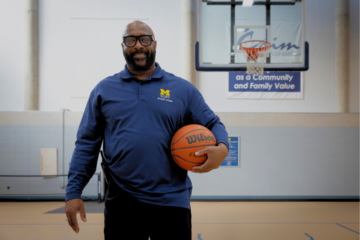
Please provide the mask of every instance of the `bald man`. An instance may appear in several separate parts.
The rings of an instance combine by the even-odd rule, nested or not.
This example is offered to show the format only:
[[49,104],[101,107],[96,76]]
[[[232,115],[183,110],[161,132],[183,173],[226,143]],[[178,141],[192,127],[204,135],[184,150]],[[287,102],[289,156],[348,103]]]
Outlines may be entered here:
[[[222,122],[207,105],[198,90],[189,82],[163,70],[155,60],[157,43],[153,32],[149,26],[138,20],[127,25],[123,35],[122,49],[126,64],[122,71],[99,82],[91,93],[78,130],[76,145],[70,164],[68,183],[66,190],[66,199],[65,210],[68,223],[76,233],[80,231],[75,213],[80,212],[81,220],[86,222],[85,210],[81,197],[82,191],[95,171],[100,148],[102,143],[105,156],[104,162],[109,166],[109,186],[105,200],[105,224],[104,231],[105,239],[146,240],[187,240],[191,240],[191,219],[190,200],[192,185],[186,171],[177,166],[171,156],[170,144],[172,137],[178,129],[189,124],[200,124],[210,129],[217,139],[217,146],[206,148],[196,153],[198,155],[207,154],[208,158],[205,163],[192,169],[193,173],[204,173],[218,168],[228,153],[228,135]],[[165,90],[168,94],[162,94]]]

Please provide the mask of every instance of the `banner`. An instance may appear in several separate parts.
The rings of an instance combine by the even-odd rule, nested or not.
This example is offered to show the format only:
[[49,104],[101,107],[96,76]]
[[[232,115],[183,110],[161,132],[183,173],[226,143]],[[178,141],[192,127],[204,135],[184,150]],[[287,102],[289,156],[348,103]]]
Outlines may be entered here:
[[229,84],[228,89],[227,98],[257,99],[303,99],[303,87],[302,74],[299,72],[264,72],[264,75],[249,75],[244,72],[229,72]]
[[[250,27],[253,25],[257,25],[261,26],[266,24],[262,21],[258,20],[240,20],[236,19],[235,25],[239,27],[244,26],[248,26],[248,27],[238,32],[234,32],[236,38],[235,47],[238,49],[241,42],[252,40],[265,40],[271,42],[270,55],[272,64],[279,64],[298,63],[302,62],[302,55],[301,42],[302,24],[301,20],[296,21],[272,20],[269,33],[271,36],[269,40],[266,36],[267,32],[265,25],[263,28]],[[230,21],[227,20],[226,25],[226,38],[228,53],[230,55],[231,31],[235,31],[230,26]],[[235,53],[235,63],[245,63],[246,60],[242,53]],[[221,62],[228,61],[228,55],[220,56],[219,54],[218,58],[222,57],[224,58]],[[214,58],[211,62],[216,62]]]
[[239,136],[229,136],[228,139],[229,147],[229,151],[228,155],[225,159],[221,164],[220,167],[238,167],[240,166],[239,157]]

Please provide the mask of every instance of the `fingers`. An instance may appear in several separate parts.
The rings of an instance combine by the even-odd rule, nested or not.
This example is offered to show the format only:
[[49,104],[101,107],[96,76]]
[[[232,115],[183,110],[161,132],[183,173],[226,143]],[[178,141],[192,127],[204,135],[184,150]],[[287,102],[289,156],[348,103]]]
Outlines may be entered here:
[[72,200],[68,200],[65,205],[65,211],[68,223],[71,228],[77,233],[81,230],[80,229],[77,220],[77,215],[76,217],[77,212],[80,212],[80,216],[83,221],[86,222],[86,217],[85,212],[84,205],[81,199],[70,199]]
[[197,166],[193,167],[191,171],[195,173],[205,173],[210,171],[214,169],[213,164],[211,158],[211,154],[214,149],[214,147],[209,147],[205,148],[196,152],[195,155],[197,156],[204,155],[204,154],[208,156],[208,158],[205,162],[205,163],[200,166]]
[[74,230],[77,234],[79,231],[80,230],[77,222],[76,213],[73,215],[68,215],[67,213],[67,217],[68,221],[67,219],[69,225],[73,230],[73,232]]
[[218,146],[214,147],[208,147],[199,151],[194,154],[198,156],[204,154],[205,154],[209,157],[208,158],[203,165],[195,167],[193,167],[192,172],[197,173],[205,173],[219,168],[219,167],[224,160],[228,154],[228,149],[226,145],[222,143],[221,142]]
[[200,166],[196,167],[193,167],[191,171],[191,172],[196,173],[206,173],[212,171],[210,170],[201,168]]
[[86,215],[83,203],[81,207],[80,206],[80,210],[79,213],[80,211],[80,216],[83,222],[84,222],[88,221],[86,219]]
[[214,169],[212,166],[211,161],[211,159],[209,162],[209,159],[205,161],[205,163],[199,166],[194,166],[191,171],[195,173],[205,173],[210,171]]

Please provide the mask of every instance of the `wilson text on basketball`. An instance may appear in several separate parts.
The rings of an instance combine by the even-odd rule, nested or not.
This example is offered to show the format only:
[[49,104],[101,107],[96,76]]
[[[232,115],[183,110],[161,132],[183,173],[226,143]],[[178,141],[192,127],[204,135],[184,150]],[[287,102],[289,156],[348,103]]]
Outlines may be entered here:
[[215,141],[214,137],[210,136],[205,136],[205,135],[201,133],[202,134],[197,135],[193,135],[186,137],[188,143],[191,144],[198,142],[208,141],[209,142],[215,142]]

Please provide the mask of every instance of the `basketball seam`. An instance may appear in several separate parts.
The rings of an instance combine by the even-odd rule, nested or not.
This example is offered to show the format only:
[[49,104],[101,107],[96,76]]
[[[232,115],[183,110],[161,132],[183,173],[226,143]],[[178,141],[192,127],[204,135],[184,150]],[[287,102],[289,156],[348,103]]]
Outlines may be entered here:
[[203,163],[192,162],[182,158],[183,157],[181,157],[177,155],[173,155],[173,157],[178,157],[183,160],[189,163],[196,164],[202,165],[201,164]]
[[206,131],[210,131],[207,129],[195,129],[197,130],[193,130],[188,132],[179,138],[176,142],[170,144],[172,145],[176,144],[179,140],[180,142],[180,139],[189,133],[196,131],[202,130]]
[[200,147],[215,146],[217,146],[215,144],[213,145],[202,145],[190,147],[183,148],[171,149],[171,151],[179,150],[184,149],[195,148]]
[[177,160],[175,155],[174,154],[173,158],[180,167],[180,164]]

